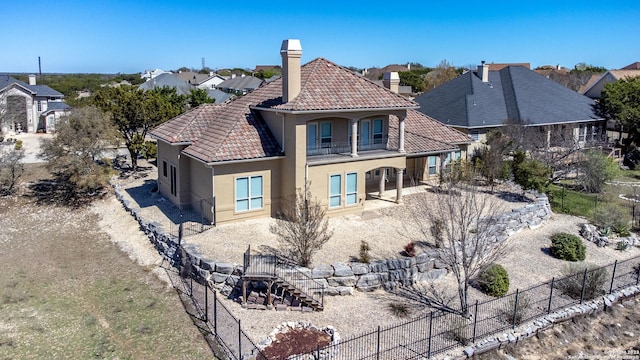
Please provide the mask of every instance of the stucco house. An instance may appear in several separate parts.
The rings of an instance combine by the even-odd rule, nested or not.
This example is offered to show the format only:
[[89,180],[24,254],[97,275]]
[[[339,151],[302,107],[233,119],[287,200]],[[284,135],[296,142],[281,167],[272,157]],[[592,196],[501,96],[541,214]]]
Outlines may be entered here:
[[55,131],[55,124],[60,117],[66,114],[71,110],[70,106],[63,102],[64,96],[63,94],[45,85],[36,85],[36,75],[29,75],[29,84],[7,75],[0,75],[0,112],[7,121],[3,121],[2,133],[17,132],[27,132],[31,133],[40,132],[51,132]]
[[467,136],[414,110],[419,105],[389,89],[397,88],[398,82],[382,87],[322,57],[301,66],[302,47],[299,40],[284,40],[281,50],[283,77],[226,104],[204,104],[161,125],[149,133],[158,141],[158,183],[160,192],[177,206],[192,206],[205,198],[212,206],[208,209],[200,209],[214,224],[277,215],[281,199],[293,195],[308,183],[311,195],[321,201],[329,216],[362,212],[366,199],[382,194],[388,187],[395,187],[394,201],[401,202],[404,183],[409,179],[419,182],[436,175],[437,167],[452,159],[466,156],[466,145],[471,141]]
[[590,98],[595,99],[599,99],[604,88],[606,84],[610,83],[615,82],[621,79],[626,79],[636,77],[640,77],[640,69],[632,69],[632,66],[636,63],[626,66],[630,69],[610,70],[606,72],[602,75],[585,90],[584,91],[584,95]]
[[170,73],[164,73],[150,79],[139,85],[139,89],[147,91],[156,88],[166,87],[175,88],[178,95],[189,95],[194,87],[187,82],[182,80],[174,74]]
[[482,63],[476,71],[470,71],[414,99],[420,106],[419,111],[445,124],[468,134],[473,140],[470,151],[484,142],[488,131],[502,127],[507,123],[517,123],[538,128],[549,140],[547,146],[554,146],[553,139],[572,137],[579,146],[602,139],[606,126],[606,121],[595,114],[593,100],[523,66],[506,66],[496,71],[490,70],[490,65]]
[[240,95],[244,95],[260,87],[265,81],[259,78],[252,76],[246,76],[243,74],[239,76],[232,74],[232,77],[218,84],[216,88],[226,92],[235,94]]

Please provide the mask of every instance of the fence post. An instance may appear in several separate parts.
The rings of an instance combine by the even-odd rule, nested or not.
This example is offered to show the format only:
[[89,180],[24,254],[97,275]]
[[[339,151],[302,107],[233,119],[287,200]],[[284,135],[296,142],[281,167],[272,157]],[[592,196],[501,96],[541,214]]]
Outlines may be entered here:
[[553,290],[554,288],[555,277],[553,277],[551,282],[551,286],[549,299],[548,306],[547,314],[550,314],[552,303]]
[[432,330],[433,316],[433,312],[434,311],[430,312],[429,323],[429,328],[428,347],[428,353],[427,358],[430,358],[431,356],[431,352],[432,334]]
[[584,270],[584,271],[582,287],[581,292],[580,304],[582,304],[584,299],[584,294],[586,282],[587,274],[587,269]]
[[517,313],[518,311],[519,289],[516,289],[515,301],[514,306],[513,327],[515,330],[516,325]]
[[476,300],[475,307],[474,317],[473,336],[472,342],[474,342],[475,344],[476,334],[477,319],[478,313],[478,300]]
[[204,322],[208,322],[208,296],[209,288],[208,283],[205,279],[205,287],[204,291],[205,305],[204,318]]
[[238,359],[242,359],[242,355],[241,334],[241,321],[242,320],[238,319]]
[[378,359],[379,360],[380,356],[380,344],[381,328],[379,324],[377,331],[377,344],[376,359]]
[[317,359],[320,359],[320,345],[317,345]]
[[214,289],[213,293],[214,295],[214,328],[216,336],[218,334],[217,331],[217,293]]
[[615,260],[614,265],[612,272],[612,277],[609,291],[610,295],[612,293],[613,283],[614,285],[615,276],[617,265],[617,260]]
[[190,296],[193,297],[193,276],[190,275]]

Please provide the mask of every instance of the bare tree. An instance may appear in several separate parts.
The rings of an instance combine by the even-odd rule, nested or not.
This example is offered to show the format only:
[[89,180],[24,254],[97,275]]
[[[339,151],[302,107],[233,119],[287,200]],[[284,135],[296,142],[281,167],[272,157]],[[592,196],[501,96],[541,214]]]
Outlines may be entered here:
[[432,239],[436,256],[450,269],[456,279],[461,315],[469,316],[469,287],[471,282],[484,268],[505,254],[504,242],[497,241],[495,234],[495,227],[501,208],[498,204],[496,198],[482,193],[475,184],[467,182],[456,182],[443,187],[435,200],[424,193],[409,198],[407,203],[413,216],[414,222],[426,239]]
[[459,73],[456,68],[446,61],[446,60],[442,60],[438,66],[433,70],[424,76],[423,84],[423,88],[425,92],[427,92],[457,77]]
[[328,222],[325,216],[325,210],[317,198],[312,198],[308,189],[310,184],[306,184],[305,190],[298,189],[295,195],[285,199],[282,204],[281,209],[281,213],[276,220],[276,224],[270,227],[270,231],[274,234],[278,236],[281,248],[287,255],[295,260],[300,266],[309,266],[312,261],[313,254],[319,250],[332,236],[332,232],[328,228]]
[[507,120],[502,128],[504,134],[513,141],[513,150],[522,150],[529,157],[540,162],[552,170],[551,181],[557,180],[565,175],[577,161],[581,147],[573,133],[573,127],[568,125],[534,126],[527,121],[511,120]]

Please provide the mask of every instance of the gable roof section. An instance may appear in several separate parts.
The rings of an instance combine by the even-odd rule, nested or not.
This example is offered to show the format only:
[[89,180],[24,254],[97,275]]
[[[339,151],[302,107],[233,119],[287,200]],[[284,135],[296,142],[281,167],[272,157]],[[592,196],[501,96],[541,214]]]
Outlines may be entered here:
[[640,62],[635,62],[626,66],[619,70],[640,70]]
[[[301,67],[301,91],[292,101],[283,104],[281,97],[259,105],[262,107],[294,112],[317,111],[330,111],[376,109],[408,109],[417,108],[418,104],[385,88],[379,86],[367,79],[357,75],[348,69],[322,58],[318,58]],[[280,88],[282,84],[282,78],[269,84]]]
[[221,106],[216,104],[203,104],[180,115],[167,122],[160,125],[149,133],[154,137],[170,144],[175,144],[179,143],[184,144],[191,143],[199,138],[201,135],[211,124],[210,120],[215,117]]
[[34,96],[50,97],[63,98],[64,96],[63,94],[45,85],[31,85],[22,81],[16,79],[8,75],[0,75],[0,90],[1,90],[13,84],[15,84],[25,89],[30,92]]
[[216,87],[222,89],[228,89],[236,91],[254,90],[260,87],[264,81],[264,80],[251,76],[238,76],[226,80],[217,85]]
[[539,125],[585,121],[598,119],[593,110],[594,101],[531,70],[518,66],[508,66],[499,71],[489,71],[489,81],[485,84],[472,71],[462,75],[414,99],[421,105],[420,111],[448,125],[466,128],[493,127],[503,125],[506,120],[514,120],[532,125]]

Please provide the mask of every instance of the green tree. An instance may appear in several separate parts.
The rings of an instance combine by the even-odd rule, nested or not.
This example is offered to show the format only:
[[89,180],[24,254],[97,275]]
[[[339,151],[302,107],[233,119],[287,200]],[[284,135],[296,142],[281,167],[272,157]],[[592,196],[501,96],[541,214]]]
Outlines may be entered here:
[[640,77],[622,79],[615,82],[606,84],[599,100],[596,106],[596,110],[598,114],[608,120],[613,120],[618,121],[629,134],[630,139],[635,145],[640,144]]
[[457,77],[459,73],[457,69],[445,60],[442,60],[440,64],[432,71],[428,73],[424,77],[423,86],[423,90],[427,92]]
[[606,182],[613,180],[618,175],[619,167],[617,163],[610,157],[604,154],[602,151],[591,149],[585,152],[583,160],[579,162],[579,166],[580,176],[578,177],[578,181],[586,192],[599,193],[602,189]]
[[199,88],[194,88],[193,90],[192,88],[188,97],[188,103],[191,108],[194,108],[202,104],[209,103],[214,103],[215,99],[210,98],[206,90]]
[[576,64],[572,70],[571,69],[572,74],[574,72],[579,73],[577,72],[596,73],[603,73],[607,71],[608,70],[604,67],[600,66],[596,66],[582,62],[577,64]]
[[132,86],[122,86],[118,87],[105,87],[94,94],[93,103],[110,114],[112,122],[117,128],[125,143],[130,155],[133,169],[137,171],[137,160],[144,147],[144,140],[148,131],[158,125],[184,112],[186,98],[177,94],[176,89],[167,87],[156,88],[146,92]]
[[415,71],[403,71],[398,73],[400,80],[400,85],[407,86],[411,86],[413,92],[418,92],[422,91],[423,86],[422,82],[423,82],[422,76],[421,76],[419,71]]
[[74,195],[81,193],[100,189],[107,184],[110,173],[109,165],[97,162],[113,150],[119,141],[117,129],[113,125],[109,116],[95,106],[74,109],[69,115],[62,117],[56,126],[56,137],[41,140],[41,152],[39,156],[43,159],[48,161],[47,167],[62,180],[64,184],[68,185],[68,193]]
[[519,185],[525,190],[535,190],[539,192],[543,192],[548,184],[552,172],[550,168],[539,161],[531,159],[527,159],[525,153],[521,151],[515,151],[512,169],[514,180]]

